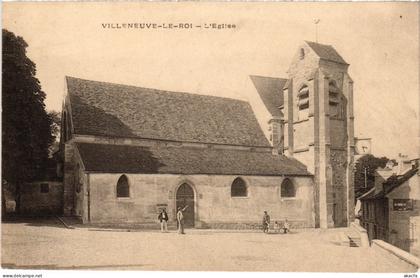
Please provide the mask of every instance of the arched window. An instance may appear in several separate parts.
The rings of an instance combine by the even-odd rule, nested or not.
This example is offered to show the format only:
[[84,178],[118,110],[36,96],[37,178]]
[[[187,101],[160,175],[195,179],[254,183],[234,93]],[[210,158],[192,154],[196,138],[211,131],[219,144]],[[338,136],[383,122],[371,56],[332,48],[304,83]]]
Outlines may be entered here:
[[122,175],[119,179],[117,183],[117,197],[119,198],[130,197],[129,190],[129,186],[127,177],[124,175]]
[[282,182],[281,187],[281,196],[282,198],[286,198],[295,197],[296,193],[295,188],[291,180],[287,178]]
[[305,85],[299,90],[298,95],[298,99],[297,103],[298,109],[298,120],[300,120],[308,118],[309,112],[309,90],[308,86]]
[[231,186],[231,197],[246,197],[247,195],[247,188],[244,180],[238,177],[233,182]]

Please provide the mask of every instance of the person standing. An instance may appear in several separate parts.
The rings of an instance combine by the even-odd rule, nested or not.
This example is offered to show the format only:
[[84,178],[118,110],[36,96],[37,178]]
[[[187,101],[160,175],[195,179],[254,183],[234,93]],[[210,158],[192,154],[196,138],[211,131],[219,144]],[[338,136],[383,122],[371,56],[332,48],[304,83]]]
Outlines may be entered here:
[[290,232],[290,227],[287,219],[285,219],[283,226],[283,231],[285,234],[289,232]]
[[270,216],[268,215],[267,211],[264,211],[263,219],[262,223],[263,227],[263,231],[264,233],[268,233],[269,229],[270,220]]
[[160,213],[158,217],[159,222],[160,220],[161,228],[161,232],[168,232],[167,223],[168,219],[169,221],[168,215],[165,208],[163,208],[163,209]]
[[185,234],[184,231],[184,220],[183,211],[185,211],[188,206],[188,205],[183,208],[179,207],[178,208],[177,216],[178,228],[178,233],[181,234]]

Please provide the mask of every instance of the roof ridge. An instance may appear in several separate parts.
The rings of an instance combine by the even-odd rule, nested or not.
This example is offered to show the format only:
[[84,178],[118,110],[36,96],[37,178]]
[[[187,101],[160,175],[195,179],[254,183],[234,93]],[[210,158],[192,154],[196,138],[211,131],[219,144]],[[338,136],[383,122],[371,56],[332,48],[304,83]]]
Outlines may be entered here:
[[338,52],[335,48],[335,47],[329,44],[323,44],[316,42],[305,40],[306,45],[312,49],[315,53],[320,58],[324,60],[331,61],[342,64],[349,65],[344,59]]
[[267,76],[252,74],[253,75],[249,75],[249,77],[260,77],[264,78],[277,79],[284,80],[288,80],[288,78],[277,77]]
[[196,93],[185,92],[177,91],[173,91],[161,89],[151,88],[133,85],[124,84],[111,82],[94,80],[86,79],[77,77],[69,76],[65,75],[66,80],[70,79],[74,79],[84,81],[90,82],[99,83],[116,86],[125,87],[130,87],[139,89],[143,89],[147,90],[154,91],[157,93],[164,93],[166,94],[173,93],[182,95],[195,96],[222,99],[234,101],[239,102],[249,103],[249,101],[240,99],[233,98],[222,96],[209,95]]
[[310,41],[308,40],[304,40],[304,42],[309,43],[316,44],[324,46],[327,46],[334,47],[330,44],[324,44],[317,42]]

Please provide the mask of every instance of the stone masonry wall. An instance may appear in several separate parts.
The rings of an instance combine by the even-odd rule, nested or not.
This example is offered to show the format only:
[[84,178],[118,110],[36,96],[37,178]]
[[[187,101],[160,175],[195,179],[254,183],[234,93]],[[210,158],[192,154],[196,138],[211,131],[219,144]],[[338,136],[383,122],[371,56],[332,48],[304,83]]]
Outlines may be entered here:
[[[419,174],[417,174],[389,194],[387,195],[389,203],[388,207],[389,209],[389,239],[390,243],[417,256],[420,256],[420,178]],[[413,203],[413,210],[399,211],[393,210],[393,203],[395,199],[411,199]]]
[[64,146],[65,155],[64,158],[64,166],[63,189],[63,199],[64,215],[68,216],[73,215],[74,211],[74,169],[75,165],[74,160],[74,155],[75,149],[72,143],[66,143]]
[[[28,215],[44,215],[48,214],[55,215],[60,215],[62,212],[63,185],[61,182],[49,181],[39,182],[29,183],[22,187],[21,198],[22,209],[23,214]],[[46,184],[48,187],[48,192],[41,192],[41,184]]]
[[130,186],[130,198],[116,198],[116,184],[121,174],[95,174],[91,173],[89,178],[90,188],[91,223],[157,223],[158,207],[166,206],[169,213],[170,222],[175,223],[176,188],[185,182],[191,185],[195,192],[195,227],[236,228],[241,227],[245,228],[251,225],[261,225],[263,211],[268,210],[273,223],[278,220],[283,222],[286,217],[293,226],[306,227],[314,227],[313,194],[313,183],[311,177],[291,177],[296,189],[296,198],[280,198],[280,187],[283,177],[242,176],[248,187],[248,197],[231,197],[231,184],[237,176],[220,176],[198,175],[185,176],[179,175],[157,175],[127,174]]

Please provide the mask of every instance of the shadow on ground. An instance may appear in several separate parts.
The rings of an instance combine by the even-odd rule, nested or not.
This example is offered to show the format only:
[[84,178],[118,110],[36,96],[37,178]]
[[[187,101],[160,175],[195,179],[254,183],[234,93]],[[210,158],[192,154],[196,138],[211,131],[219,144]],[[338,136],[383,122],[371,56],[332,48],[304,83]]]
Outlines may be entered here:
[[10,217],[4,218],[2,220],[2,224],[5,223],[25,224],[26,226],[45,227],[50,227],[61,228],[65,229],[66,227],[59,221],[57,217],[51,216],[45,217],[40,217],[16,216],[12,216],[14,217]]

